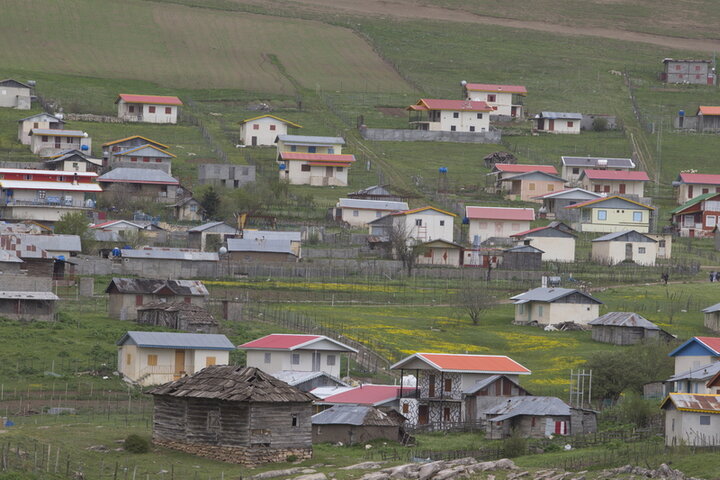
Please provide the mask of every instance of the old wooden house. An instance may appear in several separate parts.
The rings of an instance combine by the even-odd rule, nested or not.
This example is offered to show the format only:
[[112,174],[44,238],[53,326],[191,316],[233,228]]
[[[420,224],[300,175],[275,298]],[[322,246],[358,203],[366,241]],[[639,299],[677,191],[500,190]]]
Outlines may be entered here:
[[398,414],[389,414],[371,406],[361,405],[335,405],[330,408],[314,415],[312,419],[312,433],[313,443],[336,443],[341,442],[346,445],[362,444],[379,439],[399,441],[403,417]]
[[545,252],[531,245],[519,245],[502,251],[503,260],[499,268],[510,270],[522,270],[526,271],[537,270],[541,269],[542,257]]
[[587,323],[591,326],[591,334],[594,341],[619,345],[630,345],[649,340],[658,340],[671,341],[674,337],[643,317],[634,312],[609,312]]
[[193,375],[153,389],[149,392],[154,397],[153,430],[153,442],[158,445],[222,461],[253,466],[264,463],[288,461],[289,456],[301,460],[312,457],[312,426],[311,421],[313,396],[298,390],[256,368],[229,366],[212,366]]
[[0,318],[25,321],[53,321],[55,318],[56,307],[59,299],[54,293],[50,292],[18,291],[0,291]]
[[165,327],[192,333],[218,333],[219,329],[219,324],[208,310],[202,306],[190,303],[180,302],[165,302],[161,301],[147,304],[137,307],[137,323]]
[[490,439],[500,439],[508,437],[515,432],[526,438],[544,438],[553,435],[587,434],[595,432],[597,428],[596,412],[589,410],[572,408],[558,398],[554,397],[532,396],[520,396],[511,398],[487,411],[486,437]]
[[704,323],[705,327],[715,332],[720,332],[720,303],[715,304],[702,310],[704,314]]
[[511,397],[532,395],[518,383],[517,379],[513,376],[502,374],[489,376],[478,382],[464,392],[465,396],[465,418],[467,422],[472,422],[485,419],[487,411],[499,404],[506,401]]
[[199,305],[204,305],[209,294],[208,290],[201,281],[193,280],[172,280],[137,278],[113,278],[105,291],[108,295],[108,313],[110,317],[126,320],[133,320],[137,318],[137,308],[146,304],[161,301],[170,302],[177,301]]

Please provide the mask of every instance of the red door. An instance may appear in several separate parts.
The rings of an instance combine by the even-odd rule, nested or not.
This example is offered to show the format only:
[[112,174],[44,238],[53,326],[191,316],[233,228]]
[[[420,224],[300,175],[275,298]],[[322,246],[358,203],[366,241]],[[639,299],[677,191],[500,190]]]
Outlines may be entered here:
[[429,410],[427,405],[420,405],[418,409],[418,423],[419,425],[423,425],[428,424],[429,420]]
[[626,185],[624,184],[619,184],[619,193],[622,194],[626,193]]
[[548,130],[550,131],[554,131],[554,119],[549,119],[549,123]]

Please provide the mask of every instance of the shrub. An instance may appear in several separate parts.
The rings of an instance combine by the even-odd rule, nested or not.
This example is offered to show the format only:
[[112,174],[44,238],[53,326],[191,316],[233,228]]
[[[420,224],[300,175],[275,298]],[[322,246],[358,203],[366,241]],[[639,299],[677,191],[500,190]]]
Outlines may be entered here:
[[608,120],[605,118],[601,117],[597,117],[593,119],[592,125],[592,129],[599,132],[606,131],[608,126]]
[[503,441],[503,447],[504,455],[509,458],[512,458],[524,455],[527,451],[527,440],[515,429],[510,436]]
[[124,449],[129,452],[138,454],[147,453],[150,451],[150,443],[147,439],[136,434],[130,434],[125,440],[124,445]]

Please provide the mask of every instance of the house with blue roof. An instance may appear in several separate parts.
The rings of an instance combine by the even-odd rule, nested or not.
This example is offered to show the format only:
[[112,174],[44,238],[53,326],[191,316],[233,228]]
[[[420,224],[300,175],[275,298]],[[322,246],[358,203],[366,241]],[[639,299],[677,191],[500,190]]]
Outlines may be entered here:
[[117,343],[118,349],[118,370],[126,379],[143,386],[163,384],[196,373],[209,365],[229,365],[229,353],[235,349],[235,345],[223,334],[200,334],[192,333],[128,331]]
[[675,359],[675,376],[689,372],[720,361],[720,337],[693,337],[668,354]]

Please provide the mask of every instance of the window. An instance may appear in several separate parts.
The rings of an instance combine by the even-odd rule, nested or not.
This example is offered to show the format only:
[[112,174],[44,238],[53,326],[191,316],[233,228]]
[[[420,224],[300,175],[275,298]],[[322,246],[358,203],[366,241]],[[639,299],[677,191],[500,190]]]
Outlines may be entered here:
[[126,357],[126,365],[131,365],[132,363],[132,356],[131,354],[127,354]]
[[416,219],[415,221],[415,225],[418,226],[422,226],[422,219]]
[[541,318],[544,314],[544,307],[543,305],[539,305],[538,308],[538,314]]
[[678,77],[679,78],[681,79],[684,78],[683,74],[679,74]]
[[39,199],[45,199],[46,197],[46,191],[42,190],[39,190],[37,193]]
[[301,171],[307,172],[311,171],[311,166],[308,164],[303,164],[301,167]]
[[700,415],[699,418],[699,424],[702,425],[710,425],[711,423],[711,419],[710,415]]
[[165,107],[165,114],[169,114],[168,115],[172,113],[172,111],[171,107]]
[[454,125],[450,127],[450,130],[454,132],[455,130],[456,132],[456,125],[455,127]]
[[317,149],[317,147],[315,146],[309,146],[308,148],[308,152],[311,153],[316,153]]
[[155,354],[149,354],[147,357],[147,365],[150,366],[157,366],[158,358],[159,357]]
[[474,126],[470,126],[469,129],[470,132],[474,132],[475,131],[475,127]]
[[208,411],[207,416],[207,430],[212,431],[216,431],[221,428],[220,421],[220,413],[217,409],[213,411]]
[[445,379],[444,384],[444,391],[447,392],[452,392],[452,379]]
[[706,226],[709,227],[715,227],[717,218],[715,215],[708,215],[706,218]]
[[327,355],[326,358],[326,362],[328,366],[335,366],[336,364],[336,356],[334,355]]
[[643,220],[643,213],[641,212],[633,212],[633,221],[636,222],[642,222]]
[[675,70],[679,70],[681,69],[681,65],[677,64],[675,66]]
[[707,188],[703,188],[702,190],[702,194],[706,194],[709,193],[709,189]]
[[380,211],[376,211],[375,216],[377,217],[375,218],[379,218],[382,217],[382,213]]
[[253,130],[259,130],[260,126],[259,124],[253,124]]
[[574,126],[574,122],[572,121],[568,121],[567,124],[568,128],[572,128]]
[[532,416],[534,417],[531,417],[531,427],[535,427],[536,425],[536,417]]
[[129,113],[134,113],[135,109],[134,105],[130,105],[128,108]]
[[268,364],[271,363],[271,359],[272,359],[271,353],[267,352],[268,353],[264,353],[264,363]]
[[299,426],[299,420],[297,414],[292,414],[291,417],[291,425],[292,427],[296,427]]
[[299,365],[300,363],[300,354],[298,353],[293,353],[292,356],[292,364],[295,365]]
[[327,152],[329,154],[334,154],[334,147],[328,147]]
[[702,70],[701,69],[701,67],[702,66],[699,65],[695,66],[695,70],[698,71]]
[[535,191],[536,187],[536,184],[531,182],[532,183],[529,183],[528,187],[530,191]]
[[453,118],[459,118],[459,112],[453,112]]
[[496,95],[494,94],[488,94],[487,97],[487,101],[490,102],[495,102],[496,100]]
[[212,356],[208,356],[210,357],[206,357],[206,359],[205,366],[207,367],[211,366],[216,365],[216,357]]
[[48,142],[48,136],[44,135],[42,137],[42,141],[44,142]]
[[135,305],[138,306],[142,306],[143,304],[143,295],[136,295],[135,301]]
[[481,119],[483,118],[483,114],[481,113],[477,113],[477,119]]
[[607,211],[605,210],[598,210],[597,213],[597,219],[602,221],[607,220]]
[[579,170],[581,169],[578,168],[573,168],[572,171],[573,174],[579,174]]
[[549,192],[553,192],[555,187],[556,186],[552,184],[548,184],[547,187],[547,191]]
[[445,220],[440,220],[440,226],[445,226]]
[[143,162],[145,163],[149,163],[150,161],[149,157],[143,157]]
[[409,404],[407,403],[403,403],[402,408],[402,413],[404,414],[408,414],[409,412]]
[[297,146],[295,145],[291,145],[290,147],[290,151],[292,152],[296,152],[297,150]]
[[158,158],[156,158],[155,161],[157,163],[161,163],[162,161],[162,159]]
[[354,209],[352,213],[353,217],[358,217],[359,215],[359,211]]
[[524,314],[524,304],[520,304],[519,307],[519,312],[520,314]]
[[344,168],[345,167],[336,167],[336,171],[338,172],[342,172]]
[[136,162],[138,161],[138,157],[131,157],[131,162]]
[[148,112],[151,113],[155,113],[156,111],[156,107],[154,106],[149,106],[148,108]]

